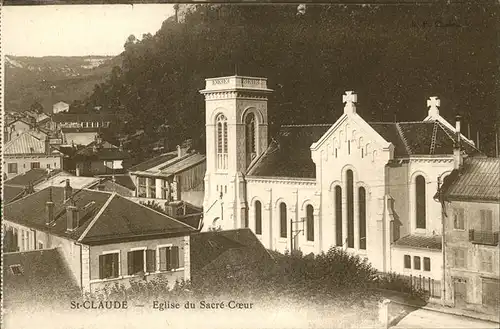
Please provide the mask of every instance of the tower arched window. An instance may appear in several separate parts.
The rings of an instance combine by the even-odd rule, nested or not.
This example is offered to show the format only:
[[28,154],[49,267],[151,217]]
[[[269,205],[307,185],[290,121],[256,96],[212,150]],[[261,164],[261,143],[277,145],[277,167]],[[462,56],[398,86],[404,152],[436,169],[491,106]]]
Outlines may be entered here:
[[256,121],[254,113],[249,113],[245,118],[245,127],[246,159],[247,167],[256,155]]
[[218,115],[216,120],[217,140],[217,169],[227,169],[228,161],[228,135],[227,118],[222,114]]
[[287,237],[287,209],[286,204],[282,202],[279,207],[280,215],[280,237],[285,238]]
[[255,233],[259,235],[262,234],[262,206],[260,201],[255,201]]
[[307,241],[314,241],[314,220],[313,207],[312,205],[308,205],[306,208],[306,217]]
[[415,210],[416,220],[416,228],[422,229],[426,229],[426,183],[425,179],[422,175],[416,176],[415,183],[416,187],[415,188],[415,202],[416,206]]
[[336,238],[336,245],[341,247],[343,243],[342,240],[342,189],[340,186],[336,186],[335,189],[335,193],[334,197],[335,201],[335,216]]
[[359,243],[360,249],[366,249],[366,243],[367,245],[366,236],[366,191],[364,187],[360,187],[358,191],[359,213],[359,239],[360,239]]
[[347,170],[346,175],[346,179],[347,187],[346,185],[347,201],[347,235],[348,248],[354,248],[354,201],[353,174],[352,170]]

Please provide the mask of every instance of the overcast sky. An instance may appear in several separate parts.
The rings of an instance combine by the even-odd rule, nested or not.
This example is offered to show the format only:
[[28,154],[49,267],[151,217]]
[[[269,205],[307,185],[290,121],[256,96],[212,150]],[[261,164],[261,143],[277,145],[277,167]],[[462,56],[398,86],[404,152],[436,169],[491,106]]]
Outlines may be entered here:
[[160,28],[163,21],[174,13],[173,5],[163,4],[144,4],[142,5],[71,5],[49,6],[3,6],[2,11],[2,45],[5,54],[23,56],[47,56],[51,55],[70,56],[97,55],[116,55],[123,51],[123,46],[128,36],[133,33],[139,39],[144,32],[153,34]]

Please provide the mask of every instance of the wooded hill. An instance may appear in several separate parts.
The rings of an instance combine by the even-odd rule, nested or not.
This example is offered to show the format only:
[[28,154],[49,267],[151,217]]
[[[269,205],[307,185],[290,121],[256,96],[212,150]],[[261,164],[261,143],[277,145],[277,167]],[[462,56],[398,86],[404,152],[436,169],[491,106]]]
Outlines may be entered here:
[[441,98],[441,114],[453,124],[456,113],[462,114],[465,134],[470,123],[472,137],[476,139],[476,131],[480,131],[481,147],[491,154],[494,150],[494,131],[498,110],[496,91],[498,64],[497,32],[499,27],[499,7],[482,5],[401,5],[397,6],[349,5],[307,5],[305,12],[299,13],[296,5],[198,5],[180,19],[169,18],[155,35],[145,35],[139,40],[132,36],[125,42],[122,66],[114,68],[107,82],[99,85],[85,102],[88,108],[98,106],[130,116],[127,130],[144,129],[154,140],[160,125],[168,126],[165,133],[170,141],[177,143],[186,138],[195,138],[202,151],[204,147],[204,98],[197,92],[204,87],[204,78],[236,74],[268,77],[270,88],[275,90],[269,104],[270,136],[282,124],[333,123],[342,113],[342,95],[347,89],[358,92],[358,113],[369,121],[403,121],[422,120],[427,114],[426,100],[432,95]]

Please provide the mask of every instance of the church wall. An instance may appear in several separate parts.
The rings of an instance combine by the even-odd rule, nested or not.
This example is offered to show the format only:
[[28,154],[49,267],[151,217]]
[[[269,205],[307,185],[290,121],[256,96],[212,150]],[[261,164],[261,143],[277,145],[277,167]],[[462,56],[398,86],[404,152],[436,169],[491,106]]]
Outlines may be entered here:
[[[266,248],[283,252],[291,249],[290,225],[290,220],[296,222],[306,218],[306,208],[310,203],[314,208],[314,241],[307,241],[307,226],[305,221],[302,223],[294,223],[294,231],[301,230],[296,237],[294,244],[305,254],[320,252],[319,231],[319,197],[316,193],[316,186],[315,182],[311,180],[297,181],[292,180],[275,178],[271,179],[262,179],[250,177],[247,180],[247,199],[249,202],[249,228],[255,233],[256,229],[255,212],[255,201],[260,201],[262,205],[262,234],[256,235]],[[280,237],[280,205],[283,201],[287,207],[287,238]]]
[[[425,234],[429,235],[436,234],[441,234],[442,230],[442,225],[441,220],[442,216],[440,203],[434,200],[434,196],[437,191],[437,185],[438,177],[441,176],[441,182],[453,169],[453,160],[451,156],[447,159],[440,160],[414,159],[410,160],[408,167],[408,181],[410,186],[409,191],[409,209],[410,231],[413,234]],[[418,175],[422,175],[425,179],[426,185],[426,228],[422,229],[416,228],[416,202],[415,198],[416,192],[416,187],[415,180]]]
[[393,213],[394,217],[393,228],[393,235],[391,242],[410,234],[409,205],[408,207],[409,200],[408,163],[398,163],[396,164],[392,164],[388,166],[388,173],[389,177],[388,192],[394,201],[393,204]]

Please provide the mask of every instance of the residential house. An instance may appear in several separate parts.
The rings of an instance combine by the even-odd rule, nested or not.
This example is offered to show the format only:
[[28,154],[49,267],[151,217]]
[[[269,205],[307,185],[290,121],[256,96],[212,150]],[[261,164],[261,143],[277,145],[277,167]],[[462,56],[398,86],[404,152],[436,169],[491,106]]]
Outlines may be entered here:
[[500,191],[500,158],[466,158],[459,161],[457,167],[444,182],[439,196],[442,202],[444,217],[445,243],[445,277],[446,283],[445,302],[459,308],[476,310],[482,312],[490,312],[497,315],[500,304],[500,258],[499,243]]
[[58,248],[78,285],[84,291],[95,291],[116,283],[129,286],[131,280],[140,280],[149,281],[159,278],[167,279],[172,285],[177,280],[190,280],[190,235],[195,229],[164,214],[113,193],[85,189],[75,190],[68,184],[64,187],[48,187],[4,206],[4,243],[7,252]]
[[6,310],[31,307],[41,304],[45,306],[60,303],[58,307],[65,306],[79,295],[79,289],[77,283],[65,261],[61,248],[55,248],[51,249],[40,249],[21,252],[7,252],[3,254],[3,305]]
[[186,150],[179,146],[176,152],[167,153],[146,161],[130,168],[129,173],[135,183],[136,189],[136,197],[143,201],[150,200],[154,200],[162,203],[182,200],[190,203],[196,206],[201,206],[203,201],[204,185],[204,178],[206,166],[206,156],[198,153],[187,153]]
[[47,169],[58,169],[62,168],[62,154],[50,144],[49,136],[43,133],[34,131],[25,131],[20,135],[11,140],[4,145],[4,165],[6,169],[6,178],[9,179],[17,175],[22,174],[32,169],[42,168]]
[[[440,114],[440,100],[434,96],[422,101],[422,121],[407,122],[368,122],[356,111],[357,95],[352,90],[339,97],[339,104],[343,104],[343,114],[330,124],[283,125],[273,139],[268,138],[268,96],[271,92],[265,78],[242,76],[230,76],[205,79],[205,89],[200,91],[206,102],[206,166],[204,202],[204,230],[217,229],[224,230],[247,227],[251,229],[267,248],[281,252],[300,249],[304,254],[325,252],[332,247],[342,248],[369,261],[377,270],[438,279],[442,277],[442,244],[441,205],[432,198],[437,190],[437,178],[447,176],[454,168],[454,145],[459,135],[463,143],[462,152],[469,156],[480,154],[473,142],[466,138]],[[414,111],[420,107],[414,104],[401,104],[403,111]]]
[[63,112],[68,112],[69,110],[69,104],[62,101],[61,101],[54,104],[53,105],[53,114],[55,114]]
[[247,228],[222,231],[212,231],[197,233],[191,235],[191,274],[193,283],[200,281],[215,279],[214,277],[227,274],[231,271],[241,272],[242,273],[255,271],[259,266],[272,261],[274,259],[269,252],[251,230]]
[[92,176],[108,174],[123,174],[127,170],[123,166],[123,161],[129,158],[129,154],[120,147],[115,146],[108,142],[103,140],[97,135],[95,140],[76,152],[73,157],[73,161],[75,162],[76,176]]
[[106,113],[93,113],[79,114],[61,112],[51,116],[53,129],[57,131],[61,131],[63,138],[63,143],[66,145],[87,145],[94,141],[99,132],[106,130],[117,119],[114,114]]
[[32,130],[37,125],[34,119],[22,117],[16,117],[9,115],[5,115],[4,136],[4,143],[6,143],[22,134],[23,132]]

